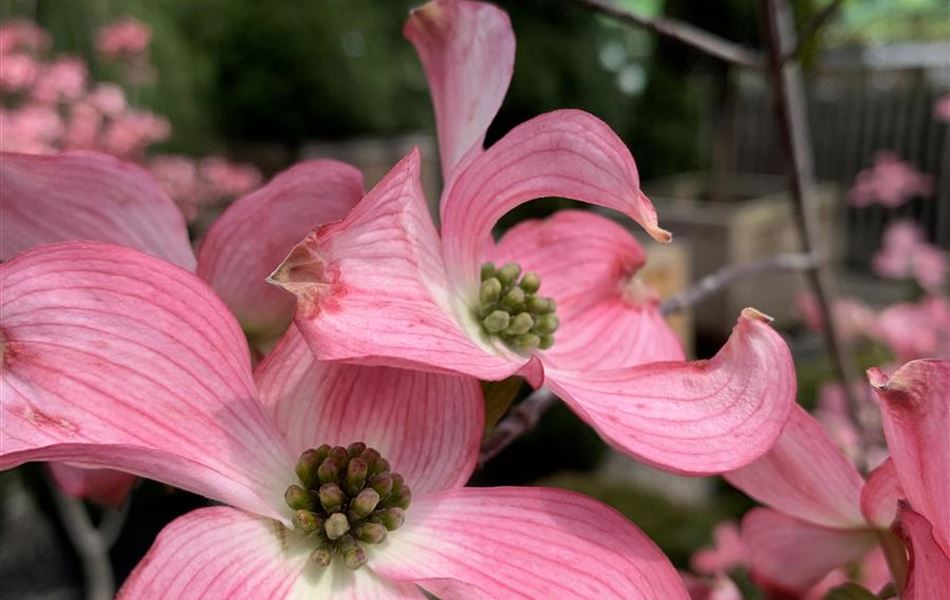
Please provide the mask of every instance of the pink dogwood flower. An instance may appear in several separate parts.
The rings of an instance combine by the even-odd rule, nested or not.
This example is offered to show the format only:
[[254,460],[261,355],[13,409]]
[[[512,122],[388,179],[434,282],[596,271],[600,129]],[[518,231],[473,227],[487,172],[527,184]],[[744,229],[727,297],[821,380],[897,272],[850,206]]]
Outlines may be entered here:
[[162,260],[130,249],[93,242],[69,242],[37,248],[0,265],[2,290],[2,404],[0,465],[4,470],[32,460],[74,461],[86,466],[119,469],[198,493],[227,505],[195,510],[168,525],[120,591],[119,598],[224,598],[241,597],[424,598],[420,587],[442,598],[688,598],[679,576],[655,545],[613,509],[574,493],[542,488],[463,488],[475,465],[483,426],[482,391],[474,378],[317,362],[294,328],[252,374],[247,344],[237,321],[207,285],[193,275]]
[[[752,574],[766,585],[786,593],[805,593],[836,567],[860,560],[879,544],[894,558],[904,553],[891,527],[896,523],[897,531],[919,528],[914,518],[905,523],[906,510],[899,510],[899,501],[904,499],[926,525],[930,541],[923,539],[914,542],[929,565],[946,559],[949,519],[946,509],[950,495],[950,450],[947,439],[950,386],[950,361],[917,360],[906,364],[889,378],[874,368],[868,375],[881,401],[883,426],[891,456],[864,480],[812,417],[797,407],[777,443],[764,457],[746,467],[725,475],[729,482],[771,508],[755,508],[742,519],[742,539],[750,549]],[[918,567],[909,578],[941,575],[927,567]],[[904,570],[898,564],[896,574]]]
[[697,573],[708,575],[724,574],[735,568],[746,566],[748,562],[748,550],[742,540],[738,526],[731,522],[724,522],[717,525],[713,531],[713,543],[712,547],[701,549],[691,556],[690,567]]
[[922,173],[890,151],[880,151],[875,156],[875,162],[873,166],[860,172],[850,193],[850,201],[853,206],[864,207],[876,203],[892,208],[899,206],[917,196],[927,197],[933,193],[933,180],[931,176]]
[[946,253],[938,247],[927,243],[923,230],[912,220],[899,220],[889,225],[885,232],[883,246],[873,258],[872,264],[876,273],[882,277],[893,279],[914,278],[922,288],[930,292],[936,292],[942,289],[946,281],[947,271],[947,260]]
[[97,50],[105,60],[110,61],[125,57],[140,55],[148,50],[151,40],[151,28],[146,24],[132,17],[126,17],[100,29],[95,41]]
[[435,228],[420,187],[418,150],[405,157],[341,221],[316,228],[290,254],[270,279],[297,297],[295,321],[318,358],[470,375],[496,381],[518,373],[535,386],[548,385],[610,444],[651,464],[683,473],[715,473],[751,462],[774,442],[794,400],[794,375],[787,347],[758,311],[745,310],[724,350],[707,362],[682,363],[682,350],[662,320],[653,294],[645,294],[636,274],[643,253],[629,233],[601,217],[574,211],[517,226],[495,246],[490,235],[493,224],[510,209],[535,197],[561,196],[612,208],[636,220],[659,240],[670,238],[657,224],[654,208],[640,190],[635,163],[627,148],[603,122],[579,110],[550,112],[518,126],[487,150],[481,148],[487,128],[499,107],[513,72],[514,36],[505,12],[479,2],[436,0],[413,12],[404,31],[419,53],[433,96],[445,184],[441,205],[441,233]]
[[933,115],[935,119],[947,122],[950,122],[950,93],[938,99],[935,104],[933,110]]

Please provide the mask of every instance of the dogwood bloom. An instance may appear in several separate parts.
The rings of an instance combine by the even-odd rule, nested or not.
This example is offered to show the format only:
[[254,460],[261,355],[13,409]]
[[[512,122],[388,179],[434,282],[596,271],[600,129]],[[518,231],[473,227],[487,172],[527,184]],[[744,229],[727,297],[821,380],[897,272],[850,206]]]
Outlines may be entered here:
[[685,474],[718,472],[749,463],[774,443],[794,398],[794,375],[787,347],[757,310],[744,311],[727,346],[709,362],[684,363],[679,345],[663,323],[654,299],[635,275],[643,253],[627,231],[597,216],[572,212],[518,226],[495,245],[490,236],[492,226],[507,210],[536,197],[561,196],[612,208],[636,220],[657,239],[668,240],[669,234],[658,227],[654,208],[640,190],[635,162],[626,147],[604,123],[583,111],[565,110],[547,113],[515,128],[486,151],[481,148],[487,127],[500,106],[513,70],[514,36],[506,14],[491,5],[467,1],[437,0],[413,12],[404,31],[419,53],[433,96],[445,184],[441,205],[441,236],[433,223],[420,187],[418,151],[406,155],[341,221],[315,229],[290,253],[271,280],[297,296],[296,323],[319,358],[471,375],[489,381],[519,374],[535,386],[548,385],[609,443],[652,464]]
[[69,242],[37,248],[0,265],[2,295],[2,404],[0,467],[7,469],[32,460],[74,461],[87,466],[120,469],[198,493],[225,504],[193,511],[168,525],[119,593],[120,598],[230,598],[235,596],[289,598],[424,598],[420,587],[442,598],[688,598],[678,574],[654,544],[614,510],[575,493],[539,488],[463,488],[475,465],[483,426],[483,403],[479,383],[472,378],[316,362],[293,328],[252,375],[247,344],[237,321],[207,285],[186,271],[138,251],[101,243]]
[[872,259],[873,268],[879,276],[892,279],[914,278],[923,289],[933,293],[941,290],[946,282],[947,270],[947,258],[945,253],[940,247],[927,243],[924,232],[921,227],[911,220],[899,220],[889,225],[885,232],[883,246]]
[[[923,557],[916,562],[933,566],[947,560],[947,535],[950,522],[946,509],[950,491],[950,449],[947,442],[950,362],[919,360],[908,363],[889,378],[877,370],[869,370],[869,378],[881,401],[884,430],[891,456],[864,480],[813,418],[800,408],[796,408],[776,446],[758,461],[724,476],[729,482],[771,508],[755,508],[742,519],[742,539],[749,548],[752,573],[767,586],[788,593],[804,593],[836,567],[857,561],[878,545],[900,563],[904,550],[891,528],[896,521],[898,533],[918,547],[910,552]],[[910,577],[933,577],[947,573],[920,566]],[[867,583],[875,591],[887,581],[883,579]],[[919,598],[941,598],[946,596],[923,595]],[[899,511],[900,499],[909,503]],[[902,519],[911,512],[908,523]]]
[[873,166],[860,172],[857,177],[849,195],[850,203],[857,207],[864,207],[876,203],[892,208],[896,207],[917,196],[930,196],[933,192],[933,177],[920,172],[910,164],[900,159],[894,152],[882,151],[876,154]]
[[147,51],[151,42],[151,28],[146,24],[134,18],[126,17],[101,28],[96,37],[96,49],[105,60],[111,61],[119,58],[138,55]]

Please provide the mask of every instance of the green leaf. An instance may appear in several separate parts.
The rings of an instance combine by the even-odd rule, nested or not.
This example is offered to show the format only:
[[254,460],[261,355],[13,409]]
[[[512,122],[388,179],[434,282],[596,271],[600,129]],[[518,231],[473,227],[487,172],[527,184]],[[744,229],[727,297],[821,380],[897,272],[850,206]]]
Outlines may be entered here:
[[485,402],[485,427],[486,431],[494,427],[505,414],[517,397],[524,380],[516,375],[503,380],[494,382],[482,382]]

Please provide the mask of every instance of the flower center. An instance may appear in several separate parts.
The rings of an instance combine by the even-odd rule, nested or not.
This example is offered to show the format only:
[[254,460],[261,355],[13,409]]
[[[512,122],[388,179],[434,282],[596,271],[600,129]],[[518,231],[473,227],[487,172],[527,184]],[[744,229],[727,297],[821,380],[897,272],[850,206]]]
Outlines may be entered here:
[[386,538],[387,532],[397,529],[403,524],[405,511],[411,503],[411,492],[400,474],[390,472],[390,464],[374,449],[361,442],[356,442],[347,447],[322,445],[318,448],[304,451],[297,462],[296,471],[302,485],[290,484],[285,493],[285,501],[295,512],[293,522],[296,528],[315,542],[316,547],[311,556],[314,561],[323,566],[329,566],[335,556],[341,556],[346,568],[357,569],[368,560],[361,544],[379,544]]
[[498,269],[493,263],[484,263],[481,268],[481,282],[476,316],[486,334],[496,337],[518,352],[526,353],[536,349],[548,349],[553,345],[555,332],[559,325],[555,303],[552,299],[537,295],[542,282],[535,273],[527,272],[522,276],[520,265],[509,263]]

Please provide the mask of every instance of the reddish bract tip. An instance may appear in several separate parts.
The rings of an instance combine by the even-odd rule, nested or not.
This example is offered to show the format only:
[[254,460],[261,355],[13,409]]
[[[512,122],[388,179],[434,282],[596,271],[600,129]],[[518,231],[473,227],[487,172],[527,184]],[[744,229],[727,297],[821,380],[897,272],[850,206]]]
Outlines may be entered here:
[[740,320],[748,319],[760,321],[767,324],[771,324],[774,320],[774,318],[752,307],[747,307],[741,310]]

